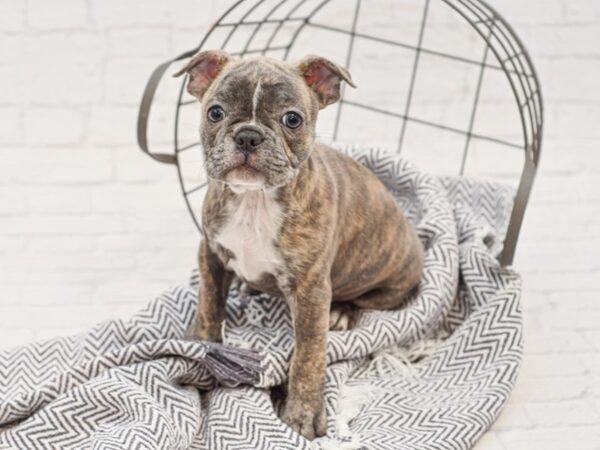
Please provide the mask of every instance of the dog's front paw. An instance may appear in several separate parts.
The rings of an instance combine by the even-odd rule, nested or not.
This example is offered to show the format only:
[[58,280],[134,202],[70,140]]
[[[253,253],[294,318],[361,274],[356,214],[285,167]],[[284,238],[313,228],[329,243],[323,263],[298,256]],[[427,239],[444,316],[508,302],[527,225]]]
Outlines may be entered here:
[[298,433],[308,439],[312,439],[325,435],[327,430],[327,420],[325,407],[322,401],[312,403],[295,401],[287,401],[284,407],[282,416],[282,420]]

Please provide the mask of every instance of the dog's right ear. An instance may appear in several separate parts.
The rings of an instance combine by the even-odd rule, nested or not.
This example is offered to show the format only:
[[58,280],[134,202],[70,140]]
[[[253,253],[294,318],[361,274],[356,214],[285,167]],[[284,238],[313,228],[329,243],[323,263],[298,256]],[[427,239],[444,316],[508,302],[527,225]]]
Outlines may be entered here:
[[200,101],[212,83],[217,77],[225,66],[231,61],[231,56],[227,53],[221,50],[211,50],[201,52],[194,56],[181,70],[174,74],[175,78],[186,73],[189,74],[189,82],[187,88],[188,92]]

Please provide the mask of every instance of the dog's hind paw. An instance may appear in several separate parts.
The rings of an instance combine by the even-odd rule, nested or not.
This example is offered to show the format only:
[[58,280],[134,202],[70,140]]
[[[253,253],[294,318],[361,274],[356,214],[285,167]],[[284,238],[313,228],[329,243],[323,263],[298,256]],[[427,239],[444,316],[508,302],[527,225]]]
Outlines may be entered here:
[[329,320],[329,331],[347,331],[353,329],[358,321],[359,309],[355,306],[349,303],[334,303],[331,308]]

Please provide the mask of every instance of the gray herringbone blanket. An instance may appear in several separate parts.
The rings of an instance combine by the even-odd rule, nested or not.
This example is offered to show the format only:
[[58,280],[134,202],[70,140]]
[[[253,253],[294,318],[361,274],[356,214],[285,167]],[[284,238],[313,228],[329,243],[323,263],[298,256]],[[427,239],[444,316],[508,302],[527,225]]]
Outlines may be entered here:
[[223,326],[224,346],[180,340],[195,314],[197,278],[164,292],[130,320],[110,320],[83,334],[38,343],[0,352],[0,449],[291,449],[469,449],[495,420],[513,387],[521,358],[520,277],[510,269],[500,267],[495,257],[500,249],[512,203],[512,191],[504,186],[455,178],[438,178],[418,171],[399,157],[388,156],[375,150],[349,152],[376,173],[391,190],[416,227],[426,249],[424,278],[417,295],[398,311],[385,312],[365,311],[356,330],[330,333],[326,392],[328,437],[310,443],[279,421],[276,412],[279,401],[270,388],[284,383],[293,342],[289,309],[283,300],[266,296],[243,297],[233,288],[228,301],[228,319]]

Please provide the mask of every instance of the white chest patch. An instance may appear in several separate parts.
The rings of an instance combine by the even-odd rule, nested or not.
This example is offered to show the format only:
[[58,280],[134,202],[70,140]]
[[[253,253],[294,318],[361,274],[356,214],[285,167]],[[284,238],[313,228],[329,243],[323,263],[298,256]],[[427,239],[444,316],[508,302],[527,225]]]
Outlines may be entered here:
[[281,208],[272,195],[261,190],[249,190],[241,194],[242,199],[236,209],[232,211],[228,221],[216,237],[216,242],[234,254],[234,258],[229,260],[228,267],[232,270],[241,278],[249,282],[258,281],[264,273],[274,274],[275,270],[281,263],[281,258],[274,246],[281,224]]

